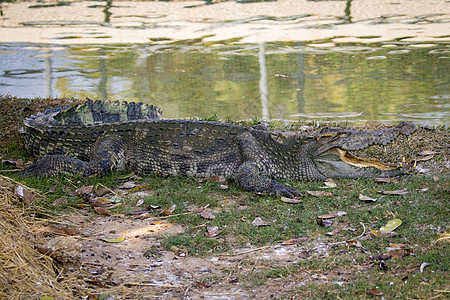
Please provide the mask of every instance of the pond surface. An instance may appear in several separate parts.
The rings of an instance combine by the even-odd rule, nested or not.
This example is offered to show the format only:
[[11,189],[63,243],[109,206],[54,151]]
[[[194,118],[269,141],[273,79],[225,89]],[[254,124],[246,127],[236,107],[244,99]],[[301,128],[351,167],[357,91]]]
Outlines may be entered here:
[[65,96],[83,98],[142,101],[160,106],[167,118],[209,117],[215,114],[220,118],[242,119],[261,118],[268,120],[331,120],[355,122],[375,121],[392,122],[406,120],[425,125],[450,125],[450,46],[450,7],[447,0],[412,1],[408,0],[329,0],[276,0],[126,1],[30,0],[0,2],[0,93],[21,97]]
[[215,114],[221,119],[230,118],[239,120],[257,117],[269,120],[331,120],[361,122],[370,120],[395,122],[401,120],[408,120],[421,124],[450,125],[449,60],[450,49],[447,44],[382,43],[375,45],[334,45],[300,42],[266,43],[209,47],[187,44],[180,45],[60,45],[56,46],[29,44],[0,44],[0,93],[23,97],[63,96],[99,99],[124,99],[155,104],[162,108],[167,118],[189,118],[193,116],[206,117]]

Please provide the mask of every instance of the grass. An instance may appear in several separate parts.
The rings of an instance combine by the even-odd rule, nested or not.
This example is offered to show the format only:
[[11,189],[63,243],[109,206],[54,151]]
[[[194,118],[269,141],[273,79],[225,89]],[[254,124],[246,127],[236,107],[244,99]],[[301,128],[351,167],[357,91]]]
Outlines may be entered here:
[[[301,204],[288,204],[275,197],[257,195],[242,191],[229,182],[229,188],[223,190],[219,183],[188,178],[146,176],[140,177],[117,173],[101,178],[22,178],[16,172],[8,175],[14,179],[39,191],[45,196],[36,206],[56,214],[64,211],[68,208],[85,209],[94,214],[92,208],[79,208],[78,204],[84,201],[82,197],[71,196],[69,192],[84,186],[101,184],[113,190],[130,179],[147,187],[151,191],[140,207],[156,205],[163,209],[175,206],[173,214],[168,220],[185,228],[183,232],[175,235],[162,237],[160,246],[149,248],[146,255],[155,257],[174,246],[187,250],[189,256],[207,257],[213,255],[221,257],[234,257],[235,252],[250,248],[265,247],[272,249],[284,241],[304,237],[309,238],[297,246],[296,251],[289,260],[265,259],[236,256],[234,263],[229,269],[224,269],[221,276],[214,275],[214,281],[238,282],[247,289],[270,285],[280,285],[278,298],[309,299],[365,298],[374,297],[371,289],[378,288],[386,299],[401,298],[444,298],[448,296],[450,282],[448,240],[437,240],[449,231],[449,194],[450,178],[444,166],[448,149],[448,131],[441,129],[433,132],[421,131],[422,137],[400,140],[393,151],[395,158],[403,154],[409,159],[418,151],[431,147],[441,153],[432,161],[423,163],[433,168],[434,173],[430,175],[415,174],[404,176],[396,183],[378,183],[372,179],[336,180],[337,187],[325,190],[335,193],[330,197],[305,196]],[[396,218],[402,219],[403,224],[395,230],[396,236],[379,238],[369,234],[370,230],[377,230],[387,222]],[[404,244],[403,248],[412,250],[414,254],[396,259],[388,259],[383,262],[372,257],[388,253],[388,248],[392,244]],[[1,146],[0,153],[12,157],[27,159],[26,153],[18,140]],[[127,214],[136,209],[136,200],[124,195],[121,205],[111,211],[115,214]],[[324,182],[290,182],[289,184],[303,192],[310,190],[323,190]],[[320,226],[316,216],[344,210],[348,214],[331,219],[334,223],[329,227]],[[204,218],[197,213],[187,213],[192,205],[209,208],[216,217],[212,220]],[[408,195],[381,195],[378,191],[408,189]],[[222,232],[214,237],[206,236],[207,226],[217,226]],[[50,203],[61,197],[70,199],[66,205],[55,207]],[[383,148],[374,147],[369,150],[371,155],[386,156]],[[258,216],[271,226],[253,226],[252,221]],[[370,203],[359,200],[359,193],[379,200]],[[365,229],[365,234],[358,239],[362,247],[346,243],[359,237]],[[200,275],[199,282],[209,282],[211,275]],[[338,228],[343,228],[334,235],[326,234]],[[424,263],[430,264],[420,272],[420,266]],[[298,256],[301,251],[308,253],[306,257]],[[11,168],[1,163],[0,169]],[[154,210],[153,214],[157,217],[160,210]]]
[[[176,205],[174,216],[168,220],[187,229],[179,234],[162,238],[159,251],[166,251],[175,246],[187,250],[190,256],[228,255],[239,249],[276,245],[293,238],[309,237],[301,246],[312,255],[304,260],[293,256],[292,262],[285,265],[275,261],[248,258],[239,262],[246,267],[232,271],[233,278],[249,289],[265,285],[267,281],[280,280],[286,283],[302,280],[309,283],[301,287],[287,291],[282,297],[330,298],[341,297],[366,298],[369,290],[376,287],[382,291],[386,298],[428,298],[436,295],[436,290],[448,290],[449,268],[448,241],[436,242],[441,235],[448,231],[449,195],[448,187],[450,183],[449,177],[430,177],[412,175],[401,178],[398,183],[377,183],[373,179],[347,180],[336,180],[337,188],[330,189],[336,196],[322,197],[305,196],[301,204],[288,204],[275,197],[259,196],[239,190],[232,186],[223,191],[218,184],[208,181],[200,183],[191,178],[175,178],[146,177],[139,180],[141,184],[148,185],[154,193],[145,199],[144,207],[151,204],[167,208]],[[57,178],[39,180],[26,178],[24,183],[45,193],[55,184],[59,186],[55,193],[47,194],[47,201],[40,204],[48,207],[54,199],[67,194],[63,186],[67,179]],[[379,268],[380,262],[370,257],[387,253],[390,243],[405,244],[405,248],[413,249],[413,256],[385,260],[386,270]],[[113,189],[129,179],[122,179],[124,174],[114,174],[101,179],[81,179],[69,182],[73,189],[100,182]],[[367,235],[370,229],[377,230],[388,221],[399,217],[404,223],[395,230],[396,236],[384,238],[371,237]],[[207,206],[214,211],[216,218],[212,220],[203,219],[199,214],[176,215],[187,212],[188,205]],[[317,224],[316,219],[318,215],[329,214],[337,211],[346,211],[347,215],[335,218],[331,227],[324,227]],[[301,190],[319,190],[324,184],[320,182],[302,182],[295,185]],[[354,239],[363,232],[363,223],[367,233],[361,240],[362,248],[350,246],[340,242]],[[114,213],[126,213],[135,208],[133,200],[123,200],[129,205],[123,205],[115,209]],[[378,190],[395,190],[407,188],[409,193],[405,195],[379,195]],[[206,237],[206,226],[218,226],[223,232],[216,237]],[[366,203],[358,199],[359,192],[379,199],[373,203]],[[258,216],[271,225],[258,227],[250,223]],[[332,236],[326,234],[337,227],[350,228]],[[422,263],[429,263],[422,273],[418,270]],[[221,279],[228,278],[230,273],[224,272]]]

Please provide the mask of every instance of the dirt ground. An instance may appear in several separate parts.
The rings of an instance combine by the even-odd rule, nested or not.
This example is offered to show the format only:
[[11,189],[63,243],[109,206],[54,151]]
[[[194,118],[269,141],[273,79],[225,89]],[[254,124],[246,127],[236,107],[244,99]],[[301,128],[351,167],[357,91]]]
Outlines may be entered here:
[[[313,281],[342,285],[346,279],[340,270],[325,274],[320,271],[309,273],[295,274],[288,280],[281,278],[268,279],[263,286],[249,289],[238,280],[237,275],[260,269],[281,268],[288,264],[302,263],[301,260],[327,256],[327,245],[316,241],[312,242],[307,241],[302,245],[276,245],[268,247],[239,249],[227,255],[211,255],[206,257],[184,256],[181,251],[178,255],[173,251],[157,251],[153,255],[146,252],[153,247],[159,247],[159,237],[180,233],[184,228],[165,221],[139,220],[121,217],[89,216],[70,216],[65,221],[79,229],[82,235],[90,237],[78,239],[82,246],[81,259],[81,270],[91,274],[92,284],[99,285],[99,291],[104,283],[114,292],[114,285],[125,284],[129,289],[120,288],[120,296],[132,299],[251,299],[258,298],[262,299],[277,298]],[[107,243],[101,238],[114,238],[122,236],[125,232],[125,241],[118,243]]]

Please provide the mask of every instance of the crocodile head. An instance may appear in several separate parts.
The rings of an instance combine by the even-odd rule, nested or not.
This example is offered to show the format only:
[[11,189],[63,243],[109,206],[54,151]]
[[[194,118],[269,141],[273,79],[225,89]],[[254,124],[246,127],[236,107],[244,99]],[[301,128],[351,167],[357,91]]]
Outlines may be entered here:
[[363,158],[352,155],[349,151],[363,149],[374,144],[386,145],[393,141],[399,134],[409,135],[417,129],[416,125],[407,122],[403,122],[398,125],[387,129],[377,130],[360,131],[349,129],[327,129],[318,136],[313,150],[311,154],[312,159],[319,173],[328,178],[357,178],[380,177],[390,177],[405,173],[406,169],[400,164],[387,164],[373,158]]

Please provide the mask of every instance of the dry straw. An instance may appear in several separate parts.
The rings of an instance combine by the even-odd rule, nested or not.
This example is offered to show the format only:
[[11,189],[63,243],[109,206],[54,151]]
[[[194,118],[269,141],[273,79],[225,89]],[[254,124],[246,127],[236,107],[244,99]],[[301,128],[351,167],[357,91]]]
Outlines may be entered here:
[[39,237],[34,235],[30,230],[34,222],[25,209],[21,209],[18,204],[20,200],[18,196],[15,192],[16,183],[12,180],[6,177],[0,175],[0,298],[13,299],[38,299],[43,296],[51,296],[57,299],[74,299],[72,289],[66,284],[67,280],[60,282],[57,273],[57,267],[52,259],[36,251],[34,247]]

